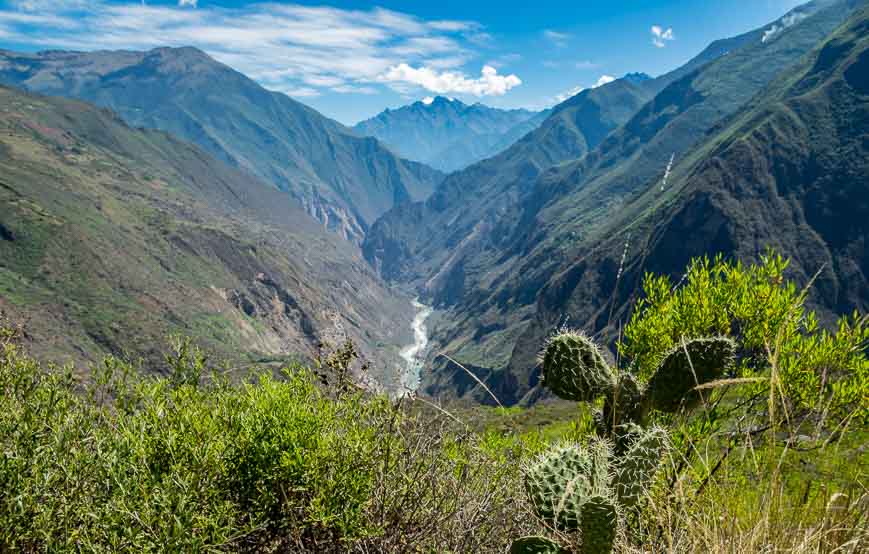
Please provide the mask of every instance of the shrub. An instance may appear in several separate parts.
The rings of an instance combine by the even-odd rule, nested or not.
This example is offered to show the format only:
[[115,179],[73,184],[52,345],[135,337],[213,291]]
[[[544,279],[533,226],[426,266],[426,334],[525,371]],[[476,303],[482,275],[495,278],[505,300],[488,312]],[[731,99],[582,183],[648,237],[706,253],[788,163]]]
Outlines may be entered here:
[[142,378],[116,358],[107,358],[87,383],[74,379],[69,368],[43,367],[25,355],[6,327],[0,360],[0,551],[160,551],[271,550],[305,552],[501,551],[521,522],[513,500],[521,442],[453,432],[436,419],[414,417],[403,403],[346,389],[338,395],[317,385],[317,376],[299,366],[288,368],[280,381],[268,375],[234,386],[218,378],[199,379],[203,363],[198,351],[185,341],[175,343],[177,367],[170,378]]

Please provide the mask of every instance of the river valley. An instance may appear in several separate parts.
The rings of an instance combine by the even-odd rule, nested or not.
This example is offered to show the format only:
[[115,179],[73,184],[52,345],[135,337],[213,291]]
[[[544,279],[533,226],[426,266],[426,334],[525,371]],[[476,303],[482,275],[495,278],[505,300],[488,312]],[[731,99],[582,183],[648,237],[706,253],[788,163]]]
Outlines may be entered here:
[[400,355],[406,363],[400,376],[400,385],[403,390],[414,391],[420,386],[420,373],[428,344],[427,328],[425,322],[432,313],[432,308],[421,303],[415,298],[413,305],[417,312],[412,324],[414,342],[401,350]]

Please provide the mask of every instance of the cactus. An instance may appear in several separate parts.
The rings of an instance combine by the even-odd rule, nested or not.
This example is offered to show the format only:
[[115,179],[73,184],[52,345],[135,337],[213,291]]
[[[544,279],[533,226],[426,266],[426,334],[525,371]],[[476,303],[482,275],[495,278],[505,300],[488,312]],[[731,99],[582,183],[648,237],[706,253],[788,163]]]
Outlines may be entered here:
[[[564,444],[552,447],[537,458],[524,469],[525,487],[536,515],[544,523],[562,533],[579,532],[582,543],[581,552],[585,554],[605,554],[611,552],[621,519],[623,508],[632,508],[637,505],[656,470],[666,438],[665,432],[659,428],[646,430],[632,424],[623,435],[633,439],[623,456],[614,461],[611,443],[604,439],[594,439],[586,446]],[[515,542],[510,551],[519,554],[535,552],[560,552],[557,550],[531,550],[545,544],[530,536]]]
[[513,541],[510,549],[509,554],[566,554],[565,550],[556,542],[545,537],[535,536],[527,536]]
[[611,497],[597,495],[589,498],[583,505],[581,523],[581,538],[582,542],[581,553],[586,554],[598,554],[611,552],[613,547],[617,531],[619,517],[615,501]]
[[697,338],[686,341],[667,352],[646,386],[642,387],[631,373],[623,373],[617,377],[614,371],[605,361],[597,345],[585,335],[576,331],[562,330],[548,340],[541,354],[544,386],[563,399],[589,403],[602,396],[605,400],[603,413],[600,420],[606,433],[612,435],[617,428],[628,423],[643,424],[650,409],[673,413],[682,408],[691,409],[699,403],[701,396],[695,387],[721,377],[733,367],[736,347],[734,340],[724,337]]
[[[524,469],[525,486],[536,515],[547,525],[563,533],[580,531],[584,543],[583,552],[594,553],[605,553],[611,550],[619,523],[618,508],[611,484],[612,466],[611,458],[612,448],[607,440],[595,439],[587,446],[568,444],[552,447]],[[539,541],[539,537],[527,537],[512,543],[511,552],[524,554],[528,552],[558,552],[561,550],[532,550],[550,544]]]
[[[612,430],[618,429],[629,423],[642,424],[646,418],[647,413],[643,400],[643,391],[635,376],[629,373],[625,373],[619,376],[617,383],[611,393],[605,396],[602,414],[602,422],[605,430],[609,430],[612,435]],[[621,452],[621,448],[617,448],[617,452]]]
[[[595,414],[599,435],[613,439],[614,445],[605,439],[594,439],[588,447],[563,445],[551,448],[525,469],[525,486],[536,514],[544,523],[564,533],[579,532],[582,543],[581,552],[588,554],[605,554],[611,552],[623,512],[635,509],[645,495],[657,469],[667,443],[667,432],[659,427],[643,428],[651,409],[670,413],[695,407],[702,397],[695,387],[721,377],[731,369],[735,356],[735,344],[730,338],[720,337],[692,339],[667,352],[644,388],[632,373],[617,374],[605,361],[597,345],[584,334],[562,329],[547,341],[541,356],[544,386],[563,399],[586,402],[604,398],[603,409]],[[518,554],[560,552],[558,543],[539,537],[527,537],[514,542],[511,552]]]
[[571,331],[563,331],[549,338],[541,356],[544,385],[561,398],[583,402],[587,402],[611,390],[615,382],[614,372],[606,362],[596,344],[584,334]]
[[658,467],[659,463],[667,442],[667,432],[659,427],[644,429],[634,424],[628,424],[623,435],[627,446],[622,456],[619,457],[619,463],[613,477],[613,483],[616,495],[621,505],[630,508],[635,507],[645,495]]
[[524,470],[525,487],[537,516],[548,525],[565,532],[576,531],[580,526],[582,505],[590,495],[606,493],[609,479],[610,465],[609,461],[610,451],[609,445],[602,441],[596,441],[591,447],[585,448],[575,445],[556,446],[545,452]]
[[724,337],[694,339],[678,345],[666,353],[657,370],[649,381],[645,396],[645,401],[649,407],[662,411],[673,413],[684,407],[688,409],[695,407],[701,400],[700,391],[693,390],[696,386],[719,378],[732,367],[736,348],[734,340]]

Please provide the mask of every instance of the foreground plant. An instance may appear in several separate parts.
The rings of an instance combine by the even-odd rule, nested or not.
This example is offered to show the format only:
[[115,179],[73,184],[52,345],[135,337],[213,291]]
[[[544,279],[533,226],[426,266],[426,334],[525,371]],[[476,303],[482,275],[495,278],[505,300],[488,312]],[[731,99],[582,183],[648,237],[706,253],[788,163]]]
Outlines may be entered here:
[[129,364],[111,356],[93,370],[87,383],[56,367],[44,367],[27,355],[18,330],[0,319],[0,552],[214,552],[218,551],[359,552],[503,552],[509,537],[523,527],[513,501],[521,441],[508,437],[489,444],[486,438],[455,432],[436,417],[420,418],[401,404],[336,383],[337,389],[321,387],[315,374],[299,366],[288,368],[280,380],[268,374],[234,385],[206,375],[206,358],[188,339],[173,340],[167,361],[173,370],[168,378],[141,377]]
[[[611,552],[624,511],[635,509],[644,496],[666,447],[667,433],[658,426],[646,427],[650,410],[669,412],[692,408],[702,401],[698,386],[723,376],[732,366],[735,353],[735,342],[723,336],[688,340],[665,354],[647,385],[641,385],[631,373],[618,374],[605,360],[598,346],[586,335],[565,329],[549,339],[542,353],[543,385],[563,399],[591,403],[603,397],[603,409],[595,414],[599,437],[587,445],[570,444],[553,447],[525,469],[525,487],[536,515],[546,526],[564,534],[579,533],[581,552],[591,554]],[[556,552],[561,548],[555,540],[526,537],[515,542],[511,550],[516,554],[538,553],[545,543]]]
[[[607,363],[597,344],[582,333],[562,329],[548,340],[541,355],[542,384],[559,397],[590,405],[594,424],[586,426],[602,440],[611,442],[610,479],[611,497],[617,501],[611,523],[616,530],[632,513],[632,535],[638,530],[640,500],[646,497],[662,456],[673,459],[664,488],[672,492],[677,481],[689,504],[694,503],[744,437],[749,449],[767,439],[774,448],[788,449],[808,424],[817,424],[819,430],[808,434],[835,438],[869,420],[869,360],[866,355],[869,333],[867,319],[856,314],[841,319],[836,333],[821,328],[814,313],[804,308],[808,288],[801,290],[783,277],[788,263],[776,254],[766,254],[756,266],[725,262],[722,258],[695,260],[676,286],[665,277],[647,276],[644,283],[645,297],[638,302],[617,346],[624,368],[621,372]],[[546,539],[528,537],[514,542],[514,553],[542,552],[544,543],[552,552],[567,551],[578,543],[582,552],[609,552],[612,544],[583,536],[582,509],[577,511],[578,524],[568,526],[548,516],[534,496],[529,494],[536,516],[557,536]],[[561,470],[567,482],[600,483],[585,463]],[[568,487],[555,506],[584,505],[588,497],[578,497],[577,487]],[[597,448],[592,441],[589,446],[572,445],[569,449]],[[652,426],[653,422],[667,426],[668,434]],[[698,407],[703,407],[703,417],[691,416]],[[712,458],[693,462],[711,452]]]

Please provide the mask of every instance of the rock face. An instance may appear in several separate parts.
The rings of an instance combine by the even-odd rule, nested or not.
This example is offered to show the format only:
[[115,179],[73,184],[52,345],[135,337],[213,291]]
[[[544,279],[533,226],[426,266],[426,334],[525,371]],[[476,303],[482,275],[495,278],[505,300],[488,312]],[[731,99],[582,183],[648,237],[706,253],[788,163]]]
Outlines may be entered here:
[[[732,126],[765,99],[789,90],[805,55],[822,55],[842,65],[850,58],[817,53],[814,49],[865,3],[843,0],[815,2],[799,8],[799,22],[763,41],[766,27],[714,44],[689,64],[665,77],[643,82],[640,94],[628,78],[566,101],[580,117],[561,119],[558,107],[543,125],[500,156],[448,177],[443,186],[426,202],[396,208],[375,223],[364,245],[366,257],[376,263],[386,277],[411,283],[447,312],[432,332],[437,351],[448,351],[487,380],[502,402],[517,402],[537,381],[534,356],[544,336],[565,319],[591,332],[606,326],[620,260],[628,242],[627,264],[616,298],[615,318],[621,317],[643,271],[678,274],[692,255],[720,252],[750,260],[770,244],[795,259],[795,277],[814,273],[824,259],[835,265],[835,285],[819,285],[815,302],[831,311],[865,306],[862,279],[866,263],[858,253],[863,229],[857,226],[845,245],[815,229],[822,212],[835,219],[846,218],[863,203],[863,126],[832,125],[837,119],[802,106],[789,117],[806,121],[792,130],[782,123],[761,133],[741,154],[733,141],[747,133]],[[477,393],[463,372],[436,365],[425,378],[431,393]],[[716,174],[709,168],[700,177],[698,164],[719,167],[723,144],[733,144],[732,160]],[[840,161],[836,146],[814,158],[812,148],[840,144],[847,142],[848,161]],[[863,101],[856,92],[853,98],[827,103],[832,114]],[[817,179],[831,179],[839,170],[843,177],[829,188],[811,184]],[[859,70],[852,70],[849,88],[860,90]],[[637,101],[601,102],[601,96]],[[805,223],[789,225],[785,213]],[[609,118],[588,117],[598,109]],[[660,187],[669,165],[668,186]],[[862,122],[859,110],[847,116]],[[843,66],[840,81],[849,83]],[[768,183],[763,196],[757,184]]]
[[319,342],[353,339],[384,381],[397,377],[390,374],[403,363],[398,354],[414,314],[408,299],[387,290],[353,245],[326,231],[285,194],[163,132],[130,128],[113,113],[77,101],[39,96],[0,86],[0,309],[27,325],[36,353],[55,360],[96,361],[105,353],[144,358],[146,370],[159,371],[163,363],[161,347],[172,332],[190,336],[212,353],[215,364],[224,359],[235,367],[248,367],[255,361],[313,357]]
[[197,49],[189,48],[161,48],[145,52],[69,52],[55,51],[29,54],[0,51],[0,82],[45,94],[77,98],[114,110],[130,125],[164,130],[200,146],[219,159],[250,172],[275,187],[291,194],[308,212],[338,234],[358,243],[375,219],[396,204],[425,199],[443,177],[437,170],[399,158],[373,138],[358,137],[353,131],[282,94],[268,91],[243,75],[218,62]]
[[496,154],[505,149],[538,126],[546,117],[549,111],[535,112],[520,109],[506,110],[489,107],[481,104],[467,105],[458,100],[438,96],[428,101],[419,101],[395,110],[387,110],[368,120],[358,123],[354,128],[360,135],[376,137],[402,156],[448,172],[455,171]]

